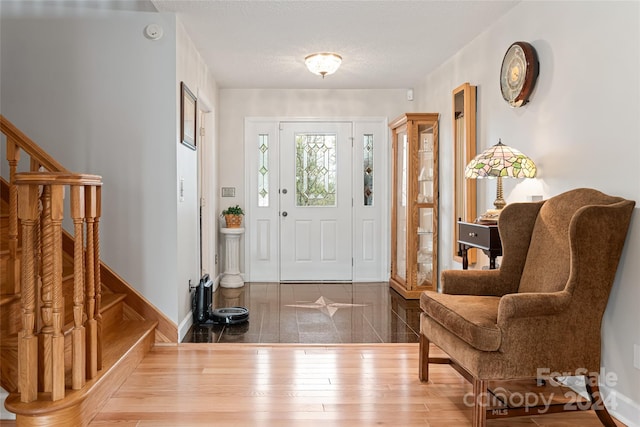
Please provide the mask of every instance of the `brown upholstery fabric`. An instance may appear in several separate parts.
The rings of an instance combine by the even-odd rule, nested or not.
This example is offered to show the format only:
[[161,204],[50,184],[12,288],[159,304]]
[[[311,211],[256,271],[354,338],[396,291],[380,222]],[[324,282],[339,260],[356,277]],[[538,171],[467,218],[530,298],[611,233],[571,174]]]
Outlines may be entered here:
[[607,195],[592,189],[575,189],[538,203],[514,203],[505,207],[500,217],[499,227],[503,248],[500,270],[443,271],[441,277],[441,294],[426,291],[421,297],[421,334],[446,352],[475,378],[491,380],[536,377],[539,369],[570,374],[584,370],[597,373],[600,368],[601,322],[622,251],[635,202]]
[[623,199],[607,196],[595,190],[583,190],[566,193],[548,200],[540,210],[533,231],[525,266],[520,283],[519,292],[550,292],[563,290],[569,276],[570,262],[570,247],[569,230],[572,221],[580,208],[591,205],[601,205],[615,203]]
[[465,295],[451,295],[432,292],[426,292],[421,295],[420,303],[422,310],[432,318],[468,344],[482,351],[496,351],[500,347],[502,335],[497,323],[498,306],[500,302],[500,297]]

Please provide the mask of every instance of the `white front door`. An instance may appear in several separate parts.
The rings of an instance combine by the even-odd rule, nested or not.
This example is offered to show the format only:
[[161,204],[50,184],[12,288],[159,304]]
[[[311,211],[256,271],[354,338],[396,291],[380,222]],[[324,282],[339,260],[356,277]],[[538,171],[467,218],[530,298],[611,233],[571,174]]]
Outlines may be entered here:
[[280,191],[279,195],[280,217],[280,281],[352,281],[352,255],[352,122],[282,122],[280,132]]

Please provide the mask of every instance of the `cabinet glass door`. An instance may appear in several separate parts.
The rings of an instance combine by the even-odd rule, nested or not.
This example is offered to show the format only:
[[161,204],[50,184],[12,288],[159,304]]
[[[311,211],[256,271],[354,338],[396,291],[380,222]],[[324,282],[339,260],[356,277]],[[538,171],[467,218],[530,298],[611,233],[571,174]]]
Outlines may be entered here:
[[417,268],[417,286],[423,286],[433,282],[433,241],[434,237],[433,228],[433,208],[419,208],[419,221],[417,235],[418,235]]
[[416,200],[418,209],[417,223],[416,280],[417,286],[423,286],[435,283],[433,279],[433,266],[434,228],[434,217],[433,213],[434,207],[434,130],[432,125],[418,125],[418,137],[417,192]]
[[407,214],[407,202],[408,174],[407,163],[408,159],[407,142],[407,134],[404,132],[398,134],[397,144],[396,171],[398,172],[396,184],[396,236],[396,272],[397,277],[406,280],[407,265],[406,262],[407,256],[406,252],[407,244],[406,238]]
[[434,136],[433,132],[433,128],[427,128],[424,126],[420,126],[420,137],[418,151],[418,188],[417,203],[433,203],[434,161],[434,145],[433,140]]

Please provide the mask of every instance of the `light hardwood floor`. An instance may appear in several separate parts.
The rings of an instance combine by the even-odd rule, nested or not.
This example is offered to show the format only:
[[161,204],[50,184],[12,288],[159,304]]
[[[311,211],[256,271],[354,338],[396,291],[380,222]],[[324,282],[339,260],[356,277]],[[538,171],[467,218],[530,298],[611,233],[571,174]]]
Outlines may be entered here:
[[[400,426],[470,426],[471,409],[463,403],[472,388],[457,372],[447,365],[432,365],[429,384],[418,381],[418,348],[416,344],[355,344],[351,345],[255,344],[180,344],[156,346],[101,410],[90,425],[95,427],[108,425],[127,426],[361,426],[379,425]],[[489,426],[601,426],[592,411],[487,421]]]

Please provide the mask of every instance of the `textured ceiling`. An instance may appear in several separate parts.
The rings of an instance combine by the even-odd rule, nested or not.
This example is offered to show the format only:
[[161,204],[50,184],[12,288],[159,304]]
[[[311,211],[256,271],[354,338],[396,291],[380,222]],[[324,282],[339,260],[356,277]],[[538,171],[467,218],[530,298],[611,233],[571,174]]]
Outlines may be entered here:
[[[219,86],[223,88],[283,88],[300,89],[309,88],[372,89],[413,87],[427,74],[458,51],[515,5],[517,1],[476,0],[472,1],[406,1],[398,0],[376,1],[293,1],[151,0],[159,12],[175,12],[211,70]],[[334,51],[343,57],[342,66],[336,73],[323,79],[307,71],[304,64],[304,56],[319,51]]]
[[[42,0],[0,0],[2,15],[33,13],[61,14],[85,10],[156,11],[176,13],[207,64],[220,88],[360,89],[410,88],[419,83],[421,79],[449,58],[502,16],[521,0],[388,0],[382,1],[360,0]],[[343,56],[343,64],[336,74],[322,78],[307,71],[303,60],[307,54],[331,50]],[[499,46],[500,51],[509,46]]]

